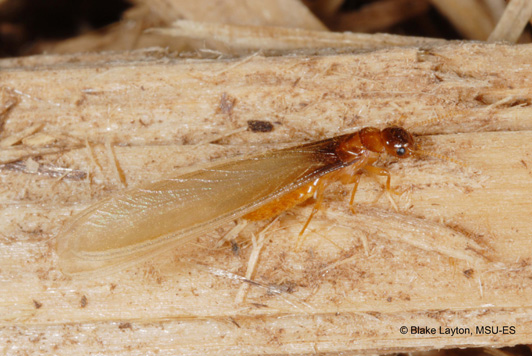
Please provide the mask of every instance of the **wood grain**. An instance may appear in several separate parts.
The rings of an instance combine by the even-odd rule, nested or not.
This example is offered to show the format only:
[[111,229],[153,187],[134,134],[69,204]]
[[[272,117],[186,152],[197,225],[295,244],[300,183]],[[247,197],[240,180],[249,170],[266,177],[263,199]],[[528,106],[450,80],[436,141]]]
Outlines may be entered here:
[[[259,55],[228,60],[182,59],[159,50],[100,55],[40,56],[0,61],[0,143],[4,143],[0,152],[0,343],[5,353],[41,351],[56,354],[99,352],[121,354],[226,354],[344,352],[367,354],[468,346],[504,346],[532,342],[531,303],[532,283],[531,252],[532,131],[531,46],[454,43],[442,47],[402,48],[355,54],[264,58]],[[90,280],[69,279],[58,271],[53,239],[70,216],[104,196],[124,188],[116,164],[129,187],[213,160],[324,138],[369,125],[381,127],[398,123],[414,132],[425,149],[462,161],[465,166],[432,157],[382,161],[393,174],[392,186],[405,193],[395,199],[400,210],[394,211],[378,183],[366,177],[361,182],[354,216],[347,207],[349,186],[330,186],[323,211],[312,221],[302,251],[294,251],[295,238],[312,207],[310,203],[283,214],[267,235],[253,281],[243,302],[234,302],[251,252],[250,233],[259,231],[265,224],[251,224],[237,240],[238,250],[227,244],[217,248],[217,241],[231,226],[226,226],[157,259],[119,273]],[[476,326],[515,326],[515,333],[476,334]],[[275,127],[271,133],[246,130],[248,120],[271,121]],[[435,327],[437,335],[400,334],[400,326]],[[472,334],[450,336],[439,333],[439,328],[471,328]]]

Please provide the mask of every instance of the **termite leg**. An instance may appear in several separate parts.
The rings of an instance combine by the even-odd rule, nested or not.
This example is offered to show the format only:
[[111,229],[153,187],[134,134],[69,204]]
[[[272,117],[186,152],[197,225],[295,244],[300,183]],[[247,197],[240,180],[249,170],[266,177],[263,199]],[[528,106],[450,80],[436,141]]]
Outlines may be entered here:
[[356,212],[354,208],[354,200],[361,176],[364,173],[357,168],[353,170],[353,166],[349,166],[339,171],[334,173],[335,180],[339,180],[344,185],[354,184],[353,188],[351,192],[349,203],[350,209],[354,215]]
[[315,204],[310,215],[307,220],[299,234],[296,244],[296,250],[298,250],[304,241],[303,235],[305,231],[313,217],[320,208],[321,204],[323,201],[325,186],[323,179],[319,179],[317,183],[315,194],[316,203]]
[[353,175],[352,178],[354,185],[351,194],[349,204],[350,209],[354,215],[356,212],[354,208],[354,200],[355,196],[358,186],[360,180],[361,174],[359,173],[360,174]]
[[384,176],[388,177],[387,178],[385,188],[387,192],[392,193],[396,195],[400,195],[402,193],[395,191],[395,190],[391,188],[391,175],[389,171],[383,168],[382,168],[369,165],[363,168],[371,175]]
[[387,169],[381,168],[369,165],[363,168],[371,175],[386,176],[387,178],[385,187],[388,199],[389,199],[394,209],[394,210],[398,211],[399,210],[397,206],[390,193],[392,193],[398,195],[402,193],[397,192],[391,188],[391,175]]

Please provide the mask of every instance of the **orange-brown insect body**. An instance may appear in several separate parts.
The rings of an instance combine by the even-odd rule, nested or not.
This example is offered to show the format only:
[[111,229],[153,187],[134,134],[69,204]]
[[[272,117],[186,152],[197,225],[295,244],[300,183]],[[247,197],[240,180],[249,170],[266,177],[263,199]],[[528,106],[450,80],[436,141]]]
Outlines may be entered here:
[[[333,171],[322,176],[310,183],[279,197],[256,210],[243,216],[247,220],[261,220],[276,216],[282,212],[302,203],[312,197],[317,195],[328,183],[338,179],[345,184],[357,182],[362,169],[372,165],[378,158],[380,154],[387,153],[396,157],[407,157],[413,153],[414,143],[412,136],[405,130],[399,127],[389,127],[382,130],[372,127],[368,127],[352,133],[330,139],[330,145],[326,145],[315,158],[321,160],[325,158],[330,161],[331,165],[341,165],[346,167],[339,170]],[[389,190],[389,181],[386,186]]]
[[274,200],[268,203],[264,206],[242,217],[246,219],[255,221],[267,219],[278,215],[284,211],[288,210],[312,197],[315,193],[317,180],[312,183],[305,185]]
[[61,269],[68,274],[79,274],[121,268],[182,244],[225,223],[240,217],[257,220],[274,216],[312,197],[317,199],[311,214],[301,231],[299,242],[303,233],[322,202],[326,185],[336,180],[346,184],[354,184],[350,202],[352,208],[358,182],[362,172],[387,177],[386,188],[390,192],[390,175],[385,169],[372,166],[381,154],[390,154],[396,157],[406,157],[415,152],[412,136],[402,128],[390,127],[385,129],[365,128],[356,132],[290,148],[272,151],[249,157],[218,163],[208,167],[152,182],[118,192],[95,203],[73,217],[57,237],[57,249]]

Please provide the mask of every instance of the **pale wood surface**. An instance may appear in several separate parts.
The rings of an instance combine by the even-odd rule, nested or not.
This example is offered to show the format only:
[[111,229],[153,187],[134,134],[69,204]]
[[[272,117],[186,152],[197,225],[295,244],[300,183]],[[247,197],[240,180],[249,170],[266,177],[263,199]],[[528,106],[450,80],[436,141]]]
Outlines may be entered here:
[[532,16],[532,2],[524,0],[516,0],[509,3],[493,32],[489,36],[488,41],[506,41],[514,43],[518,40],[526,26],[529,22]]
[[[147,35],[143,32],[148,28],[169,26],[176,20],[185,20],[211,23],[211,27],[217,24],[229,24],[260,27],[265,26],[282,27],[286,29],[303,29],[323,32],[328,29],[298,0],[269,0],[265,1],[247,0],[230,0],[218,1],[202,0],[198,1],[178,0],[136,0],[134,7],[125,12],[121,21],[100,29],[70,39],[38,44],[32,53],[49,53],[62,54],[92,51],[117,50],[130,50],[158,46],[176,51],[193,51],[207,48],[212,49],[211,40],[193,41],[186,41],[182,38],[176,40],[166,37]],[[218,47],[217,50],[223,50],[225,47]]]
[[281,27],[265,26],[248,26],[202,22],[183,20],[178,20],[167,27],[151,29],[146,33],[168,38],[191,39],[199,40],[203,42],[207,41],[218,48],[218,53],[228,55],[256,53],[258,51],[267,55],[274,55],[291,54],[297,51],[307,51],[314,53],[321,51],[337,51],[371,50],[401,46],[430,46],[446,44],[445,40],[421,37],[384,34],[370,35],[372,34],[346,32],[342,33],[299,29],[289,29]]
[[[45,56],[0,61],[1,182],[0,195],[0,344],[3,352],[70,354],[101,352],[113,354],[224,354],[340,352],[378,353],[451,347],[512,345],[532,342],[531,194],[532,106],[532,47],[454,43],[444,47],[397,49],[358,54],[264,58],[258,55],[232,60],[176,59],[161,51],[82,56]],[[362,179],[354,216],[347,207],[349,187],[330,186],[324,208],[312,222],[302,251],[294,251],[295,238],[312,206],[307,204],[282,215],[266,239],[253,280],[261,285],[250,286],[244,302],[235,302],[251,249],[246,233],[238,241],[238,255],[227,245],[215,247],[227,226],[163,256],[120,273],[87,280],[66,278],[58,271],[53,239],[70,216],[103,196],[122,188],[115,160],[130,186],[174,173],[179,169],[208,161],[331,136],[368,125],[381,127],[398,122],[418,135],[423,148],[463,161],[466,166],[427,157],[382,163],[393,173],[393,187],[406,193],[396,200],[400,211],[393,210],[376,181]],[[403,335],[398,330],[401,326],[470,327],[474,335]],[[475,326],[515,326],[515,334],[475,335]],[[275,122],[271,133],[242,131],[249,119]],[[437,123],[425,121],[439,116]],[[264,224],[250,224],[257,230]]]
[[251,0],[198,1],[178,0],[135,0],[135,2],[146,6],[161,19],[168,24],[178,19],[184,19],[217,23],[227,23],[243,25],[266,26],[280,26],[294,28],[300,28],[316,30],[328,30],[311,12],[300,0],[265,0],[261,1]]

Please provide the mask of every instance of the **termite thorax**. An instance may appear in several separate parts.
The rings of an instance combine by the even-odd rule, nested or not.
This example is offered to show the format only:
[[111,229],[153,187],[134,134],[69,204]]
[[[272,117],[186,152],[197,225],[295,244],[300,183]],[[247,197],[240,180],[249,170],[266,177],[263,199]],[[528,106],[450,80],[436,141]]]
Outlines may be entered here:
[[365,154],[367,150],[362,143],[360,138],[359,131],[345,136],[338,144],[335,150],[336,155],[342,162],[346,163],[350,163],[358,160]]

